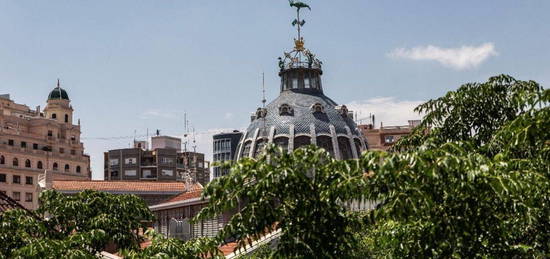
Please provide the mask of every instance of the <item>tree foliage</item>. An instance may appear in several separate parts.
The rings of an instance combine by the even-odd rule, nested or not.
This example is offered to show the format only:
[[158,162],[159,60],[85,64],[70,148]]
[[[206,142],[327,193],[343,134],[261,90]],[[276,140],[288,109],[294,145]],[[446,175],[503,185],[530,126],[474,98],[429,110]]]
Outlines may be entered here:
[[106,193],[93,191],[85,191],[70,196],[54,191],[46,191],[40,195],[40,208],[32,215],[26,211],[20,210],[10,210],[0,215],[0,252],[2,256],[28,258],[60,258],[65,257],[79,258],[94,257],[96,253],[102,251],[107,244],[113,244],[120,248],[137,249],[143,238],[138,235],[138,229],[147,227],[145,223],[152,220],[153,216],[141,198],[133,195],[114,195]]
[[421,124],[415,129],[410,136],[400,139],[392,149],[397,150],[412,149],[420,147],[427,140],[440,144],[453,141],[471,141],[475,146],[480,146],[490,141],[497,130],[514,119],[519,115],[538,107],[544,102],[544,90],[539,84],[533,81],[521,81],[507,75],[499,75],[489,78],[487,82],[479,83],[468,83],[461,86],[455,91],[450,91],[442,97],[428,101],[415,108],[416,113],[424,114]]
[[265,153],[256,159],[244,158],[232,167],[229,175],[216,179],[206,187],[204,194],[210,198],[208,206],[201,211],[197,218],[201,219],[213,217],[227,211],[236,211],[229,222],[217,237],[221,240],[235,237],[241,246],[277,228],[282,229],[275,256],[280,257],[331,257],[346,256],[353,250],[354,236],[346,229],[354,222],[347,215],[343,203],[359,196],[362,183],[358,161],[336,161],[324,150],[313,146],[299,149],[291,153],[287,153],[271,144]]
[[[200,213],[199,218],[212,217],[226,211],[238,211],[217,238],[235,238],[245,242],[275,228],[282,229],[282,235],[276,249],[268,256],[281,257],[357,257],[494,257],[498,256],[539,257],[549,256],[550,238],[550,165],[549,161],[550,139],[549,92],[533,81],[521,81],[501,74],[483,83],[466,84],[442,97],[419,106],[416,110],[425,114],[424,120],[411,136],[400,140],[396,148],[400,153],[374,151],[364,152],[359,160],[347,161],[335,161],[324,151],[314,147],[302,148],[288,154],[272,146],[258,159],[244,159],[234,164],[230,174],[211,183],[204,192],[211,198],[208,206]],[[352,217],[343,206],[344,202],[362,197],[379,202],[377,209]]]

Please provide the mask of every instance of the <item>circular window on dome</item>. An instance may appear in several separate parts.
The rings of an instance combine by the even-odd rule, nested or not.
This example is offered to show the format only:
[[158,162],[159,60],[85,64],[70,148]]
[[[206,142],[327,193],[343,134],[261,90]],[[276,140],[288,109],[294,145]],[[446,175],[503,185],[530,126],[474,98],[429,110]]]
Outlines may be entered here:
[[293,108],[289,105],[285,103],[286,104],[281,104],[279,107],[279,115],[284,116],[291,116],[295,113],[294,112]]
[[324,107],[323,105],[319,103],[316,103],[311,106],[311,111],[314,113],[324,113],[325,111],[324,112]]

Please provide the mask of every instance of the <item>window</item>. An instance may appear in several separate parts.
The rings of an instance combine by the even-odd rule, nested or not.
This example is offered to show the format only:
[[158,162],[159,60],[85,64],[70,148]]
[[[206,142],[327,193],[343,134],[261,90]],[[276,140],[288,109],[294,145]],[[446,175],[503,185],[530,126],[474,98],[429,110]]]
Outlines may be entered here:
[[292,116],[294,112],[292,107],[290,105],[286,104],[281,104],[279,108],[279,115],[288,115]]
[[59,148],[59,153],[64,153],[64,148]]
[[65,123],[67,123],[69,122],[69,115],[67,114],[65,114],[65,119],[64,117]]
[[21,176],[17,175],[13,175],[12,182],[12,183],[16,184],[20,184],[21,182]]
[[33,193],[27,193],[29,192],[25,193],[25,202],[33,202]]
[[341,105],[343,106],[337,106],[336,108],[339,114],[343,117],[348,117],[349,113],[349,111],[345,105]]
[[341,159],[345,160],[352,159],[353,157],[350,141],[347,137],[339,136],[337,139],[338,144],[341,155]]
[[265,141],[261,139],[258,139],[256,143],[256,147],[254,151],[253,157],[257,157],[261,154],[264,149],[265,145]]
[[66,172],[69,172],[70,171],[70,167],[67,163],[64,168],[65,173]]
[[248,157],[249,155],[251,145],[251,141],[247,141],[244,145],[242,155],[241,153],[241,157]]
[[75,155],[76,153],[76,151],[74,150],[72,150],[70,151],[71,155]]
[[57,116],[54,112],[51,116],[52,119],[56,119],[57,117]]
[[19,165],[18,160],[19,159],[15,158],[14,157],[12,165],[15,167],[18,167]]
[[52,130],[48,130],[47,136],[52,137],[53,135],[53,131]]
[[273,140],[274,144],[282,148],[283,150],[283,152],[287,152],[288,148],[288,138],[286,137],[278,137]]
[[8,139],[8,145],[10,146],[14,146],[14,140],[10,139],[9,141]]
[[119,172],[117,170],[113,170],[112,172],[111,170],[111,178],[114,178],[119,176]]
[[0,174],[0,182],[5,183],[6,181],[6,174]]
[[25,162],[25,167],[27,168],[31,168],[31,162],[28,158]]
[[37,164],[37,169],[43,169],[43,165],[41,161],[38,161]]
[[77,166],[76,169],[76,171],[77,173],[81,173],[81,166]]
[[156,175],[153,175],[151,170],[143,170],[142,174],[142,178],[148,178],[148,179],[152,178],[156,178]]
[[387,143],[393,143],[395,140],[394,136],[390,135],[389,136],[385,136],[384,138],[384,142]]
[[13,192],[13,199],[16,201],[20,201],[20,192]]
[[5,164],[5,157],[2,155],[0,155],[0,164]]
[[311,109],[313,113],[324,113],[324,107],[323,105],[319,103],[314,103],[316,104],[312,105]]
[[328,152],[330,153],[330,155],[334,157],[334,151],[332,143],[332,138],[328,136],[318,136],[317,139],[317,146],[318,146],[324,149]]
[[130,165],[136,164],[137,163],[137,159],[134,157],[130,157],[132,158],[126,158],[125,160],[125,164]]
[[299,137],[295,137],[294,142],[294,150],[295,150],[303,146],[309,145],[311,144],[310,137],[306,136],[297,136]]
[[164,170],[161,171],[161,175],[164,176],[173,176],[173,170],[162,169]]
[[36,150],[38,149],[38,144],[34,143],[33,145],[33,149]]
[[24,141],[23,140],[20,144],[21,148],[26,148],[27,147],[27,143]]
[[58,166],[57,162],[54,162],[53,166],[53,170],[56,171],[58,170]]
[[137,171],[135,170],[126,170],[125,173],[126,176],[135,176],[137,175]]
[[30,185],[34,184],[33,183],[33,177],[31,176],[26,176],[25,179],[25,184]]
[[171,158],[165,157],[161,157],[160,161],[162,162],[160,163],[167,164],[173,163],[173,159]]
[[109,163],[111,166],[115,166],[119,164],[119,160],[117,159],[111,159],[110,158]]

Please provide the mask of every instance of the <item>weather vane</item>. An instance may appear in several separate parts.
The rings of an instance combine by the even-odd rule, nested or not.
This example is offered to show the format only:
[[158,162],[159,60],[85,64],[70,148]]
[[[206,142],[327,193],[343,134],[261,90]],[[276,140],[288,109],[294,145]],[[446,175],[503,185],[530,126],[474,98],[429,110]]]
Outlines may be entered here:
[[295,40],[295,46],[297,50],[303,50],[304,48],[304,44],[303,39],[301,36],[301,27],[305,25],[305,20],[301,20],[300,17],[300,12],[301,8],[306,8],[310,10],[311,10],[310,6],[307,4],[300,1],[293,0],[289,0],[289,3],[291,7],[295,7],[297,10],[297,17],[292,23],[293,26],[297,27],[298,38],[296,39]]

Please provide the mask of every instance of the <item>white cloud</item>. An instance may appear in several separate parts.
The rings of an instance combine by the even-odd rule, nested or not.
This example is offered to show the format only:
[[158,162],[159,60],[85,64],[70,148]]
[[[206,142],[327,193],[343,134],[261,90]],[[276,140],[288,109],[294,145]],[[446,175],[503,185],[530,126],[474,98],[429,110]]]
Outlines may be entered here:
[[408,101],[398,100],[394,97],[380,97],[378,98],[374,98],[358,101],[353,101],[347,104],[348,109],[352,111],[357,112],[359,123],[364,124],[370,123],[369,117],[370,113],[375,115],[375,126],[379,127],[381,122],[386,126],[407,125],[409,120],[421,119],[421,116],[413,111],[415,107],[424,102],[425,101]]
[[498,54],[493,43],[485,43],[478,46],[462,46],[458,48],[443,48],[431,45],[416,47],[410,49],[402,48],[398,48],[390,52],[388,55],[393,58],[402,58],[414,60],[431,60],[436,61],[445,66],[460,70],[474,68],[478,66],[490,57]]

